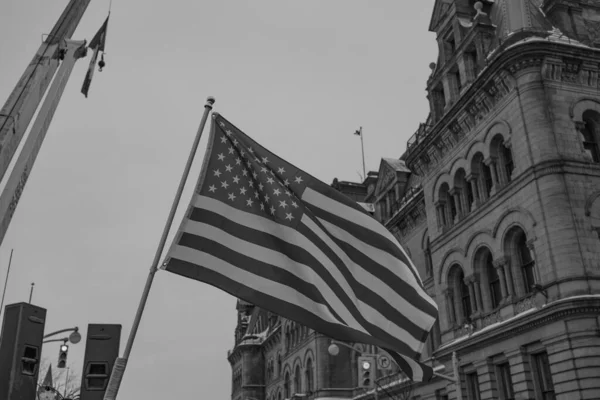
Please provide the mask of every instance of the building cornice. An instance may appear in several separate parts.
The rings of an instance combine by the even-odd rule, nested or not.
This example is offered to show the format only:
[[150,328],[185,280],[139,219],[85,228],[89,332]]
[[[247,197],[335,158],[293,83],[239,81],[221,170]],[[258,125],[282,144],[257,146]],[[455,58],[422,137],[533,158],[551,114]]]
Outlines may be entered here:
[[508,93],[514,91],[514,77],[529,69],[541,69],[542,75],[547,80],[559,80],[563,83],[577,85],[591,85],[600,89],[598,77],[598,63],[600,59],[600,50],[583,46],[534,38],[499,50],[488,60],[488,64],[473,83],[465,89],[459,99],[447,110],[443,116],[431,129],[421,132],[410,139],[407,149],[403,157],[410,169],[423,176],[443,160],[445,155],[467,135],[476,129],[489,113],[493,111]]
[[437,350],[434,354],[437,359],[442,359],[450,356],[454,352],[461,352],[484,345],[488,346],[492,343],[507,339],[531,330],[541,325],[544,325],[557,320],[562,320],[568,317],[586,315],[592,315],[597,316],[600,312],[600,296],[578,296],[569,298],[558,300],[539,308],[525,316],[507,321],[501,325],[483,332],[477,333],[463,339],[455,339],[456,343],[450,343]]

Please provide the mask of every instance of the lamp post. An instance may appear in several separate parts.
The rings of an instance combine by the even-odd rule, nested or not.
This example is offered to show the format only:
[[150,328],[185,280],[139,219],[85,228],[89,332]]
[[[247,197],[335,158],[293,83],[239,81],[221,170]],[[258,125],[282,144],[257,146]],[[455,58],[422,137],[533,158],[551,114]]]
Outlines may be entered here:
[[[457,388],[457,400],[463,400],[458,368],[458,359],[455,351],[452,355],[454,377],[434,372],[433,375],[447,380],[456,384]],[[334,340],[331,340],[328,350],[329,354],[336,357],[339,353],[339,345],[346,347],[360,354],[363,353],[346,343]],[[375,396],[377,400],[377,390],[375,390]]]
[[[60,330],[44,335],[43,339],[46,339],[60,333],[67,332],[71,331],[72,332],[67,339],[69,341],[74,344],[76,344],[80,342],[81,338],[81,333],[80,335],[78,331],[79,329],[78,327],[74,327],[72,328],[68,328]],[[52,340],[44,341],[44,343],[52,341],[60,341],[56,339]],[[62,340],[64,339],[59,339]]]

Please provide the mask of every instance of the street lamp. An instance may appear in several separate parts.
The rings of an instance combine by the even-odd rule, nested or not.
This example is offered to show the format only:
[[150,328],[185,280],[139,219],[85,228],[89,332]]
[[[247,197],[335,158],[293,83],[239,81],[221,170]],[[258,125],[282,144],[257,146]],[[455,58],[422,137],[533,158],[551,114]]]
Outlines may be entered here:
[[56,335],[60,333],[72,331],[68,338],[58,339],[54,339],[42,342],[45,343],[53,341],[66,341],[63,339],[66,339],[72,343],[75,344],[79,343],[81,340],[81,334],[77,331],[79,330],[78,326],[73,328],[68,328],[60,330],[47,334],[42,339],[46,339],[52,336]]

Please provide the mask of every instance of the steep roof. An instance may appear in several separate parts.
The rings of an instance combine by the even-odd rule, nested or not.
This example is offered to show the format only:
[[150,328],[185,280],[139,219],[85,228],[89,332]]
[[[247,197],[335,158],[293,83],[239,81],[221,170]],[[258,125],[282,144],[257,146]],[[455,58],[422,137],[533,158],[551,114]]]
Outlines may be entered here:
[[42,384],[43,387],[48,386],[53,387],[52,370],[50,365],[47,371],[46,375]]
[[392,167],[397,172],[411,172],[406,166],[404,161],[399,159],[391,158],[382,158],[383,162],[384,161]]
[[436,0],[435,2],[429,27],[429,31],[435,32],[437,27],[441,21],[445,19],[450,8],[452,6],[453,0]]

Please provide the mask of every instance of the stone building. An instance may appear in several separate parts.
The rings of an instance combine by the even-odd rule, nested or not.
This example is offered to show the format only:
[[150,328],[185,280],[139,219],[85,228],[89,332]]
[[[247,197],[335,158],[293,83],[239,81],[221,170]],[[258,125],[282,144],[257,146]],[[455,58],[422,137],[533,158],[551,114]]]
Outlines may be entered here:
[[[357,196],[354,200],[372,205],[374,216],[393,232],[417,266],[427,290],[439,305],[439,315],[421,359],[447,375],[459,374],[458,384],[439,377],[426,384],[410,384],[396,371],[377,371],[377,389],[359,387],[357,358],[360,353],[374,354],[378,350],[353,344],[355,351],[341,347],[337,357],[327,353],[330,339],[243,303],[238,303],[239,321],[235,347],[228,356],[233,368],[232,399],[278,400],[296,397],[366,400],[377,398],[462,399],[600,399],[600,79],[600,2],[589,0],[496,0],[492,1],[436,0],[429,28],[438,37],[439,57],[426,84],[431,113],[411,138],[400,159],[382,159],[380,169],[360,185],[334,182],[334,187]],[[458,370],[453,370],[452,353],[458,355]]]

